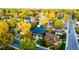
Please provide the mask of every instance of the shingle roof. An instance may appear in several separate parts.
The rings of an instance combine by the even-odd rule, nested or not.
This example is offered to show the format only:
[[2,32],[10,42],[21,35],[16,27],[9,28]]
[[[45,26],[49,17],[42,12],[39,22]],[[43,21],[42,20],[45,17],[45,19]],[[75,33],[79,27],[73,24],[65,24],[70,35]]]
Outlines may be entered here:
[[37,27],[32,30],[32,33],[39,34],[39,35],[43,35],[45,33],[45,29],[41,26],[42,27]]
[[[45,37],[47,40],[52,39],[50,40],[57,41],[58,40],[58,36],[52,34],[46,33]],[[48,37],[49,39],[47,39]]]

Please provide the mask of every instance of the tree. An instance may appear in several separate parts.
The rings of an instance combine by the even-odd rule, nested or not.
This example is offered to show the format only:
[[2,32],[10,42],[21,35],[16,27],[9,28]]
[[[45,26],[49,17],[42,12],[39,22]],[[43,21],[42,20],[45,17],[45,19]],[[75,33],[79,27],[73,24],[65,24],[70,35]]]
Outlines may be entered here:
[[29,32],[31,27],[31,25],[32,24],[28,23],[22,21],[17,23],[18,27],[19,27],[25,32]]
[[1,43],[0,47],[1,45],[5,46],[7,43],[6,35],[9,29],[8,27],[9,27],[7,23],[8,22],[1,21],[0,24],[0,40],[1,38],[0,42],[1,40],[0,45]]
[[35,50],[36,48],[36,44],[33,39],[29,39],[25,37],[24,38],[20,40],[20,49],[21,49],[30,50],[28,49]]
[[63,21],[58,19],[57,19],[54,24],[55,28],[62,28],[64,25]]
[[75,28],[77,35],[79,32],[79,28],[77,27]]
[[72,23],[75,24],[76,24],[76,20],[72,20]]
[[16,21],[15,21],[11,19],[7,19],[7,21],[10,27],[15,27],[16,25]]
[[68,14],[64,14],[64,17],[66,21],[67,22],[69,18],[69,15]]
[[7,23],[7,22],[2,21],[1,23],[0,21],[0,36],[9,30],[9,28],[7,27],[9,27]]
[[49,16],[50,20],[55,19],[56,16],[54,12],[52,12],[54,11],[50,12]]

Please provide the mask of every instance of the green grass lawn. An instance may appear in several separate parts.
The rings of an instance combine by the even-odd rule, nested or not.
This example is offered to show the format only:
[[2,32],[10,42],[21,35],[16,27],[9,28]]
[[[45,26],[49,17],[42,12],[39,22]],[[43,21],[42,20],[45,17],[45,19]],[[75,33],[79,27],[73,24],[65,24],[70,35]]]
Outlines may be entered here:
[[57,49],[60,50],[65,50],[66,43],[63,42],[59,48]]
[[[65,50],[66,43],[62,42],[61,46],[56,50]],[[38,42],[37,43],[42,46],[45,47],[46,47],[46,46],[43,40],[38,40]]]

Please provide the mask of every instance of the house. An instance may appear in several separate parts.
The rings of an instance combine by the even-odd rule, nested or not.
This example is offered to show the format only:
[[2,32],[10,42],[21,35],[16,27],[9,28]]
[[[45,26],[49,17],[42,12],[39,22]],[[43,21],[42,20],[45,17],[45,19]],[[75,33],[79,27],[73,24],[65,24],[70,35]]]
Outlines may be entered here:
[[64,31],[65,32],[63,28],[60,28],[56,29],[55,35],[56,34],[63,35]]
[[49,21],[47,25],[47,28],[52,28],[53,24],[53,21]]
[[27,23],[31,22],[30,21],[30,18],[28,17],[26,17],[24,21]]
[[31,18],[31,24],[33,27],[37,26],[38,23],[36,19],[35,18]]
[[[61,39],[59,39],[59,37],[57,35],[49,34],[49,33],[46,33],[46,35],[44,37],[45,44],[48,44],[50,48],[52,46],[52,47],[58,48],[62,42],[62,40]],[[49,43],[49,40],[51,40],[51,42]],[[48,43],[49,43],[49,44]]]
[[38,22],[33,18],[32,17],[31,22],[32,24],[36,24]]
[[45,37],[44,35],[44,39],[50,40],[48,39],[50,39],[55,42],[56,41],[59,39],[57,35],[53,35],[53,34],[46,33]]
[[45,27],[44,29],[41,25],[40,27],[37,27],[32,30],[33,37],[37,37],[38,35],[39,38],[43,36],[44,36],[46,31],[45,32]]
[[13,41],[12,45],[18,48],[20,47],[20,39],[16,38],[13,40]]

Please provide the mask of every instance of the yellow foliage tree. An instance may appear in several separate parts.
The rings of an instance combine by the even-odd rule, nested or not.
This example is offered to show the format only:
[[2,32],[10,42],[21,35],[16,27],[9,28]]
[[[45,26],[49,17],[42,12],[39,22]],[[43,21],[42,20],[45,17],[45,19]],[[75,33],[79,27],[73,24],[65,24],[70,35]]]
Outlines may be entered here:
[[23,28],[21,29],[25,32],[29,32],[31,27],[31,24],[29,23],[27,23],[23,21],[20,22],[16,24],[21,27]]
[[0,36],[4,33],[10,29],[8,27],[10,26],[6,23],[8,22],[1,21],[0,24]]
[[49,14],[50,13],[46,12],[44,14],[47,18]]
[[59,19],[57,19],[54,24],[55,27],[58,28],[62,28],[64,25],[63,21]]
[[65,14],[64,15],[65,20],[66,18],[66,23],[68,21],[69,17],[69,15]]
[[40,20],[39,23],[41,25],[46,25],[47,24],[47,20]]
[[55,13],[53,12],[52,11],[49,15],[50,20],[55,19]]
[[75,24],[76,24],[76,20],[72,20],[72,23]]
[[12,27],[16,25],[16,21],[9,19],[7,19],[8,24]]

